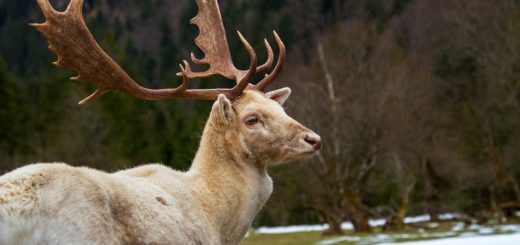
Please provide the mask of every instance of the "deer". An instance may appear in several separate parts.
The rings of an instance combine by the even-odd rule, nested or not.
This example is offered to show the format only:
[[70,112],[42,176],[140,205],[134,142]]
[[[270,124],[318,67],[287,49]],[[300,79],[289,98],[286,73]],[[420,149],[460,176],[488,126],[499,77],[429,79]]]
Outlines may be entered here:
[[[268,41],[263,39],[268,54],[266,63],[258,66],[255,52],[245,38],[237,32],[250,57],[249,70],[239,70],[233,63],[217,0],[197,0],[198,14],[190,21],[201,30],[194,42],[204,54],[204,58],[191,57],[192,63],[210,65],[205,72],[193,71],[186,60],[179,66],[182,82],[177,88],[151,89],[140,86],[100,47],[85,24],[82,12],[83,0],[71,0],[63,12],[56,11],[48,0],[36,0],[47,21],[32,25],[48,39],[50,49],[57,54],[56,66],[69,69],[79,74],[71,79],[96,85],[96,91],[79,103],[84,104],[94,100],[109,92],[120,92],[143,100],[189,99],[214,101],[201,137],[199,147],[188,171],[180,172],[159,164],[149,164],[111,173],[84,167],[75,167],[62,163],[37,163],[19,168],[0,177],[0,244],[238,244],[247,233],[255,217],[263,207],[274,189],[267,167],[300,159],[307,159],[317,154],[322,146],[320,136],[287,115],[283,107],[292,91],[288,88],[265,92],[267,86],[273,82],[279,74],[285,60],[285,47],[277,32],[273,32],[280,54],[273,70],[274,53]],[[236,81],[234,88],[190,89],[190,80],[218,75]],[[252,85],[251,80],[260,73],[267,73],[258,83]]]

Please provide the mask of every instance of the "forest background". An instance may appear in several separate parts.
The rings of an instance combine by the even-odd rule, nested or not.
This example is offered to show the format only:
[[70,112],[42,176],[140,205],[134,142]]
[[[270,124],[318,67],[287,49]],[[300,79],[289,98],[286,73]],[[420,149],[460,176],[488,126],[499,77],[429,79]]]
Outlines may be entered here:
[[[288,59],[275,87],[290,86],[294,92],[287,106],[288,113],[323,136],[324,147],[320,155],[308,161],[270,168],[275,183],[275,192],[254,225],[281,225],[324,222],[330,225],[329,233],[337,233],[341,222],[351,219],[357,231],[370,231],[369,218],[388,218],[388,228],[401,229],[405,215],[428,213],[434,221],[444,212],[457,212],[481,219],[507,219],[520,205],[520,116],[520,1],[513,0],[220,0],[220,5],[234,59],[240,67],[248,66],[248,57],[234,31],[239,30],[260,51],[264,36],[273,41],[272,30],[276,30],[288,46]],[[68,80],[74,73],[51,66],[56,56],[47,49],[47,40],[27,24],[44,20],[35,0],[0,0],[0,173],[34,162],[61,162],[113,171],[151,162],[160,162],[179,170],[187,170],[195,152],[211,103],[198,101],[144,101],[113,93],[85,106],[76,103],[94,90],[92,86]],[[179,83],[176,73],[180,62],[196,49],[193,41],[199,30],[188,22],[196,13],[195,0],[85,0],[84,12],[86,21],[98,42],[140,84],[154,88],[173,87]],[[231,86],[230,82],[222,79],[207,79],[193,83],[197,87]],[[53,5],[62,11],[69,1],[53,0]],[[266,58],[264,53],[258,52],[261,61]]]

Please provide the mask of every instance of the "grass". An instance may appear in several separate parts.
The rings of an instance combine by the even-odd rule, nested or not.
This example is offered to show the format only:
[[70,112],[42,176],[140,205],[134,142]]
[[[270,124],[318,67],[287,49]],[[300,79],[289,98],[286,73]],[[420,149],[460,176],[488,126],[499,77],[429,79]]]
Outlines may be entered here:
[[322,240],[321,232],[301,232],[297,233],[277,234],[268,235],[266,234],[251,234],[245,240],[239,244],[243,245],[296,245],[294,244],[303,245],[313,245]]
[[519,223],[499,225],[495,226],[465,226],[460,222],[445,222],[441,223],[424,223],[420,226],[426,228],[413,229],[403,232],[383,232],[379,229],[375,229],[375,233],[367,234],[354,233],[351,231],[346,231],[344,236],[334,237],[322,237],[321,232],[305,232],[281,234],[255,234],[252,232],[240,245],[310,245],[319,244],[326,241],[327,244],[342,245],[363,244],[367,245],[376,244],[383,242],[400,242],[439,239],[440,238],[464,236],[475,236],[516,233],[520,232],[520,227]]

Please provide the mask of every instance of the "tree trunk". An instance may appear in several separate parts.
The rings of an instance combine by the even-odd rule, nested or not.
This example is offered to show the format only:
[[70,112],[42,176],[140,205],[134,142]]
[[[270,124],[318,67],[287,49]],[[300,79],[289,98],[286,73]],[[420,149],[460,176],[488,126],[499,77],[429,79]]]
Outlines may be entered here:
[[327,236],[342,235],[343,233],[341,226],[345,216],[342,212],[343,209],[328,209],[324,207],[317,205],[305,205],[299,209],[302,210],[315,212],[319,217],[321,222],[326,222],[330,228],[323,232],[322,236]]
[[325,232],[324,230],[323,236],[330,236],[343,235],[343,230],[342,232],[341,226],[342,220],[336,217],[330,217],[328,218],[327,219],[327,223],[329,226],[329,227]]
[[409,198],[411,191],[415,185],[415,182],[414,182],[404,188],[402,195],[401,204],[399,208],[396,213],[392,214],[387,220],[386,225],[382,228],[386,231],[397,231],[402,230],[405,228],[405,224],[404,220],[406,217],[408,213],[409,207]]
[[501,219],[505,217],[505,213],[500,209],[500,205],[496,198],[500,196],[500,194],[496,194],[496,190],[497,191],[495,186],[491,186],[489,187],[490,197],[490,204],[491,212],[492,214],[488,217],[484,217],[484,219],[486,222],[490,219],[495,219],[500,221]]
[[403,191],[402,201],[399,209],[396,214],[398,221],[399,228],[400,230],[404,228],[405,224],[404,220],[406,217],[408,213],[409,207],[410,194],[415,184],[415,182],[407,186],[406,185],[404,192]]
[[345,195],[345,200],[347,204],[347,209],[348,215],[353,225],[356,232],[372,232],[372,229],[369,224],[369,218],[368,214],[363,207],[359,194],[347,193]]
[[510,176],[509,182],[510,182],[512,187],[515,194],[515,200],[516,202],[520,201],[520,187],[518,183],[515,178]]
[[440,179],[436,173],[429,160],[424,158],[423,163],[423,167],[425,174],[425,195],[426,211],[430,216],[430,220],[435,222],[439,221],[439,185]]
[[495,175],[496,187],[494,191],[495,197],[495,203],[499,204],[507,201],[506,187],[507,175],[504,171],[502,165],[502,158],[500,153],[497,148],[492,146],[487,151],[490,162]]

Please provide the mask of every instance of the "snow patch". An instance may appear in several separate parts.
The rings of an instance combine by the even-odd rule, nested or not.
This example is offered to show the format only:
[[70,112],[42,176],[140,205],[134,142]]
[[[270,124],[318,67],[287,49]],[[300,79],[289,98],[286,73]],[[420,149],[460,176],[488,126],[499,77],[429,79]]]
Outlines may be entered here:
[[494,233],[494,229],[487,227],[483,227],[485,228],[480,228],[479,230],[479,234],[484,235],[488,234],[492,234]]
[[438,223],[432,222],[434,223],[429,223],[427,226],[430,228],[438,228],[439,227],[439,223]]
[[462,215],[457,213],[445,213],[447,214],[443,214],[439,215],[439,219],[444,220],[449,220],[456,219],[462,217]]
[[425,222],[430,221],[430,216],[428,215],[419,215],[421,216],[407,217],[404,220],[405,223],[409,224],[414,223]]
[[376,219],[374,220],[373,219],[369,220],[369,222],[370,226],[375,227],[380,227],[385,225],[386,224],[386,220],[384,219]]
[[520,225],[503,225],[498,228],[500,232],[507,233],[520,233]]
[[452,231],[460,231],[464,229],[465,225],[463,222],[458,222],[452,227]]
[[282,234],[287,233],[306,232],[319,231],[323,231],[329,228],[329,226],[325,224],[323,225],[298,225],[294,226],[278,227],[262,227],[258,228],[255,232],[258,234]]
[[479,235],[478,233],[472,232],[466,232],[468,233],[464,233],[458,236],[462,238],[469,237],[478,237]]
[[345,222],[341,224],[341,228],[344,230],[353,230],[354,228],[353,224],[350,222]]
[[475,223],[471,224],[468,228],[470,230],[477,230],[481,228],[481,225]]

